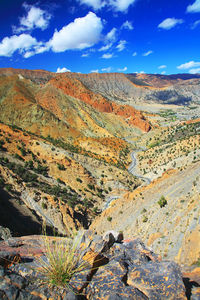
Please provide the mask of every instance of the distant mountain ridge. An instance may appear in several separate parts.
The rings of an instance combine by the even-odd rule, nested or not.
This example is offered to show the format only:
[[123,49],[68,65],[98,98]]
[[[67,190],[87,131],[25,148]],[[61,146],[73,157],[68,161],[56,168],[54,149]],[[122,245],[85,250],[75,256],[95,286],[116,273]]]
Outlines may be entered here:
[[0,71],[0,75],[8,76],[16,74],[21,74],[24,78],[28,79],[37,84],[44,84],[54,78],[71,78],[80,81],[86,88],[95,93],[101,94],[105,98],[112,101],[115,101],[122,104],[128,104],[134,107],[134,104],[149,103],[171,104],[182,105],[187,105],[190,103],[199,103],[200,88],[199,90],[200,82],[200,74],[174,74],[170,75],[133,73],[129,74],[117,73],[98,73],[84,74],[67,72],[65,73],[55,73],[42,70],[31,70],[7,68],[2,68]]

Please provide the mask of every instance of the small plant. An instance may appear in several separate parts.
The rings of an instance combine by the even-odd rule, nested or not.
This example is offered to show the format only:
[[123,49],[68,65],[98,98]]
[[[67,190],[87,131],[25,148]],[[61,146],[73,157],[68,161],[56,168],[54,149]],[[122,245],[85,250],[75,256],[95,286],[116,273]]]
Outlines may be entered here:
[[158,203],[161,208],[162,208],[167,205],[167,201],[165,197],[162,195],[157,203]]
[[47,204],[44,202],[42,202],[42,207],[43,209],[47,209]]
[[108,216],[107,219],[107,221],[111,222],[112,221],[112,217],[110,216]]
[[83,271],[88,268],[88,262],[84,261],[82,258],[84,251],[80,246],[82,237],[82,235],[75,236],[71,238],[57,238],[55,237],[51,238],[46,236],[45,233],[44,239],[45,253],[45,257],[38,260],[38,264],[37,271],[41,278],[42,284],[46,285],[47,284],[51,286],[66,287],[72,289],[70,285],[70,281],[73,276],[74,275]]
[[64,170],[62,171],[66,170],[65,166],[62,164],[57,164],[57,166],[59,170]]
[[82,179],[78,178],[76,178],[76,181],[82,183]]
[[142,220],[143,223],[144,221],[144,223],[148,221],[148,217],[146,216],[144,216]]

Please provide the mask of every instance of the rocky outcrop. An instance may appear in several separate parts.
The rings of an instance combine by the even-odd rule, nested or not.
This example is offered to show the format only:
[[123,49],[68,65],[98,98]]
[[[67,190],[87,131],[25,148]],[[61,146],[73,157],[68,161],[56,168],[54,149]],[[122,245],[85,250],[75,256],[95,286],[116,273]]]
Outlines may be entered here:
[[[88,230],[81,238],[79,249],[85,249],[81,259],[88,262],[88,267],[81,272],[75,274],[70,278],[69,287],[56,288],[45,285],[40,285],[38,280],[42,280],[41,273],[32,267],[36,265],[37,257],[45,255],[44,238],[40,236],[33,236],[9,239],[5,242],[0,242],[0,275],[1,279],[0,290],[1,299],[88,299],[145,299],[198,299],[196,297],[198,290],[194,290],[194,298],[190,297],[186,297],[186,294],[191,296],[194,287],[199,285],[199,279],[197,275],[186,273],[187,279],[183,277],[180,267],[176,263],[169,261],[164,261],[144,245],[141,240],[135,237],[125,241],[122,234],[111,231],[106,233],[103,238],[94,234]],[[64,241],[64,238],[55,238],[50,238],[55,243]],[[184,285],[190,278],[194,280],[190,285]]]

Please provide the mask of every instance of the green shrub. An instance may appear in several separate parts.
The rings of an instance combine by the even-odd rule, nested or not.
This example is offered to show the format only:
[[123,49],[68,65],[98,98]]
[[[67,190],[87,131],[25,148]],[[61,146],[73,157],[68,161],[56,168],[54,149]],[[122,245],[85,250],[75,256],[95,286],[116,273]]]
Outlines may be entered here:
[[110,216],[108,216],[107,219],[107,221],[111,222],[112,221],[112,217]]
[[162,208],[167,205],[167,201],[165,197],[162,195],[157,203],[158,203],[161,208]]
[[63,164],[59,164],[58,162],[57,166],[59,170],[64,170],[62,171],[66,170],[65,166]]
[[142,220],[144,223],[148,221],[148,217],[146,216],[144,216]]
[[43,209],[47,209],[47,204],[44,202],[42,202],[42,207]]
[[82,183],[82,180],[80,178],[76,178],[76,181]]

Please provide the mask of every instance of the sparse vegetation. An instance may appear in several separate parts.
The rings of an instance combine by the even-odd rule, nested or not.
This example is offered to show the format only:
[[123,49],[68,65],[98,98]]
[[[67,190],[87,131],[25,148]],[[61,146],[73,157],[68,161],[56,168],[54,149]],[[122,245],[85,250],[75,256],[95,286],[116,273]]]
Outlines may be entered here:
[[162,195],[157,203],[158,203],[161,208],[165,207],[167,205],[167,201],[165,197]]

